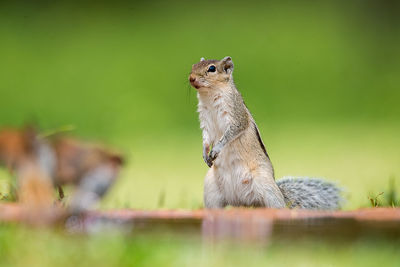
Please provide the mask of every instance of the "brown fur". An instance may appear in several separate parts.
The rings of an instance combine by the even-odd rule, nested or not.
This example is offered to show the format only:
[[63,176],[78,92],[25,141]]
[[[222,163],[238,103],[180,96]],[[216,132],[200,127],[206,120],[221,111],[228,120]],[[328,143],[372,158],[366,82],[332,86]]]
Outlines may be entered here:
[[4,163],[9,168],[15,167],[16,164],[25,160],[28,158],[32,157],[33,143],[32,133],[31,129],[20,130],[8,128],[0,131],[0,161]]
[[60,185],[67,184],[77,184],[85,173],[103,164],[110,164],[116,168],[119,168],[123,161],[121,156],[115,152],[106,149],[100,146],[78,141],[78,140],[66,137],[57,137],[51,141],[52,147],[54,148],[58,161],[55,178],[56,183]]
[[[85,190],[96,190],[100,186],[101,195],[112,182],[123,162],[122,157],[117,153],[113,152],[98,145],[91,144],[67,137],[59,136],[44,139],[39,137],[31,128],[21,130],[17,129],[5,129],[0,132],[0,162],[16,174],[18,185],[17,193],[19,202],[25,207],[30,221],[35,219],[50,212],[54,206],[55,199],[54,188],[58,189],[60,199],[64,198],[61,186],[67,184],[74,184],[80,191],[80,196],[84,198]],[[101,185],[97,185],[96,182],[89,183],[90,187],[88,189],[87,182],[84,189],[80,188],[82,179],[90,179],[90,173],[97,170],[97,173],[93,179],[100,179]],[[41,154],[41,147],[54,152],[49,154]],[[98,178],[100,170],[105,170],[105,176]],[[53,161],[56,166],[51,166]],[[75,202],[79,203],[79,199]]]

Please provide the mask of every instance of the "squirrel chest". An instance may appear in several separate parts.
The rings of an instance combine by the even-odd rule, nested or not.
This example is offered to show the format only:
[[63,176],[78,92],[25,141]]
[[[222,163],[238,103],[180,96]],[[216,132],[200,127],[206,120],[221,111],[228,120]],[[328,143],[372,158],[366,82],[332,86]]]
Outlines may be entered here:
[[206,129],[210,145],[215,145],[222,136],[229,125],[230,119],[230,107],[226,105],[227,101],[224,101],[225,96],[221,93],[216,92],[218,93],[198,94],[199,103],[198,106],[199,117],[200,119],[200,125],[202,130]]
[[[221,191],[225,192],[227,200],[233,205],[238,199],[236,195],[239,190],[234,190],[238,187],[246,187],[251,186],[248,182],[252,180],[252,176],[248,169],[246,168],[247,164],[243,164],[243,156],[241,152],[246,152],[241,148],[241,137],[227,144],[222,150],[212,167],[214,170],[218,185]],[[206,130],[208,140],[213,147],[221,138],[232,123],[233,107],[226,104],[231,102],[224,98],[230,97],[219,93],[213,93],[215,94],[202,95],[198,94],[199,102],[198,109],[200,120],[200,124],[203,131]]]

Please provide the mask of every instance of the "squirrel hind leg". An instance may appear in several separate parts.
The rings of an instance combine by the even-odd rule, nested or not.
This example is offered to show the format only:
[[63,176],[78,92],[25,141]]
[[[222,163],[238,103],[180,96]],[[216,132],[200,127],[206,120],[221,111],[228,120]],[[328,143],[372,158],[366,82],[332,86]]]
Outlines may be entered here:
[[286,206],[286,202],[285,204],[284,198],[278,188],[268,188],[265,194],[264,195],[264,206],[268,208],[285,208]]
[[216,182],[216,180],[213,168],[210,168],[205,178],[204,183],[204,204],[205,208],[212,209],[219,208],[223,208],[226,206],[223,195],[220,191]]
[[[255,201],[250,206],[260,206],[268,208],[284,208],[286,207],[285,203],[284,198],[281,191],[274,181],[270,182],[264,182],[264,181],[260,183],[259,179],[253,179],[253,184],[251,189],[251,193]],[[258,204],[261,203],[261,205]]]

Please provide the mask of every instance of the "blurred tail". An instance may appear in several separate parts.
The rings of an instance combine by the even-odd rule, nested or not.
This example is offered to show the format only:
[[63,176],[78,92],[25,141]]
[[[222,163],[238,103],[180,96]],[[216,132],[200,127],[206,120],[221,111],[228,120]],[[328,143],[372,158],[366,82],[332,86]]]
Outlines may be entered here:
[[340,209],[343,199],[341,195],[342,190],[334,184],[317,178],[301,178],[285,177],[277,181],[277,185],[281,190],[285,200],[286,204],[289,208],[294,208],[318,210],[335,210]]

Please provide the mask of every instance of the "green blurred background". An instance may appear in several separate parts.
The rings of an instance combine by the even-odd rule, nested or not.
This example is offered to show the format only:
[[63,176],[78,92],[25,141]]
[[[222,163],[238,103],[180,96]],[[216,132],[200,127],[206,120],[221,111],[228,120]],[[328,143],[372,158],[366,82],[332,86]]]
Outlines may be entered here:
[[201,136],[196,109],[196,91],[188,86],[187,78],[192,65],[202,57],[219,59],[229,54],[235,63],[235,80],[259,126],[278,178],[286,175],[326,177],[347,189],[347,210],[368,205],[368,196],[387,190],[391,178],[399,189],[400,173],[400,17],[398,1],[361,1],[181,1],[50,1],[0,2],[0,125],[19,125],[35,121],[44,131],[72,124],[76,129],[73,134],[119,147],[128,158],[128,163],[118,182],[103,204],[105,208],[198,208],[202,206],[202,184],[207,168],[202,159]]
[[[400,189],[400,17],[399,0],[332,1],[31,1],[0,1],[0,126],[13,125],[17,127],[34,121],[45,131],[69,125],[76,127],[72,134],[118,147],[127,155],[128,163],[116,185],[103,203],[103,208],[138,208],[142,209],[173,208],[192,209],[202,207],[203,177],[208,169],[202,159],[201,135],[196,110],[196,92],[188,86],[187,78],[192,65],[202,57],[219,59],[229,54],[235,63],[235,80],[258,124],[278,177],[287,175],[324,177],[346,188],[347,203],[345,209],[369,206],[368,196],[389,192],[389,181],[394,181],[396,190]],[[105,231],[102,235],[76,236],[55,232],[0,224],[0,266],[11,266],[181,266],[257,266],[269,264],[276,266],[395,266],[399,263],[398,243],[358,240],[354,243],[287,242],[270,244],[267,249],[242,246],[220,248],[206,245],[197,237],[182,237],[169,233],[130,237]],[[8,191],[7,173],[3,170],[0,174],[0,192]]]

